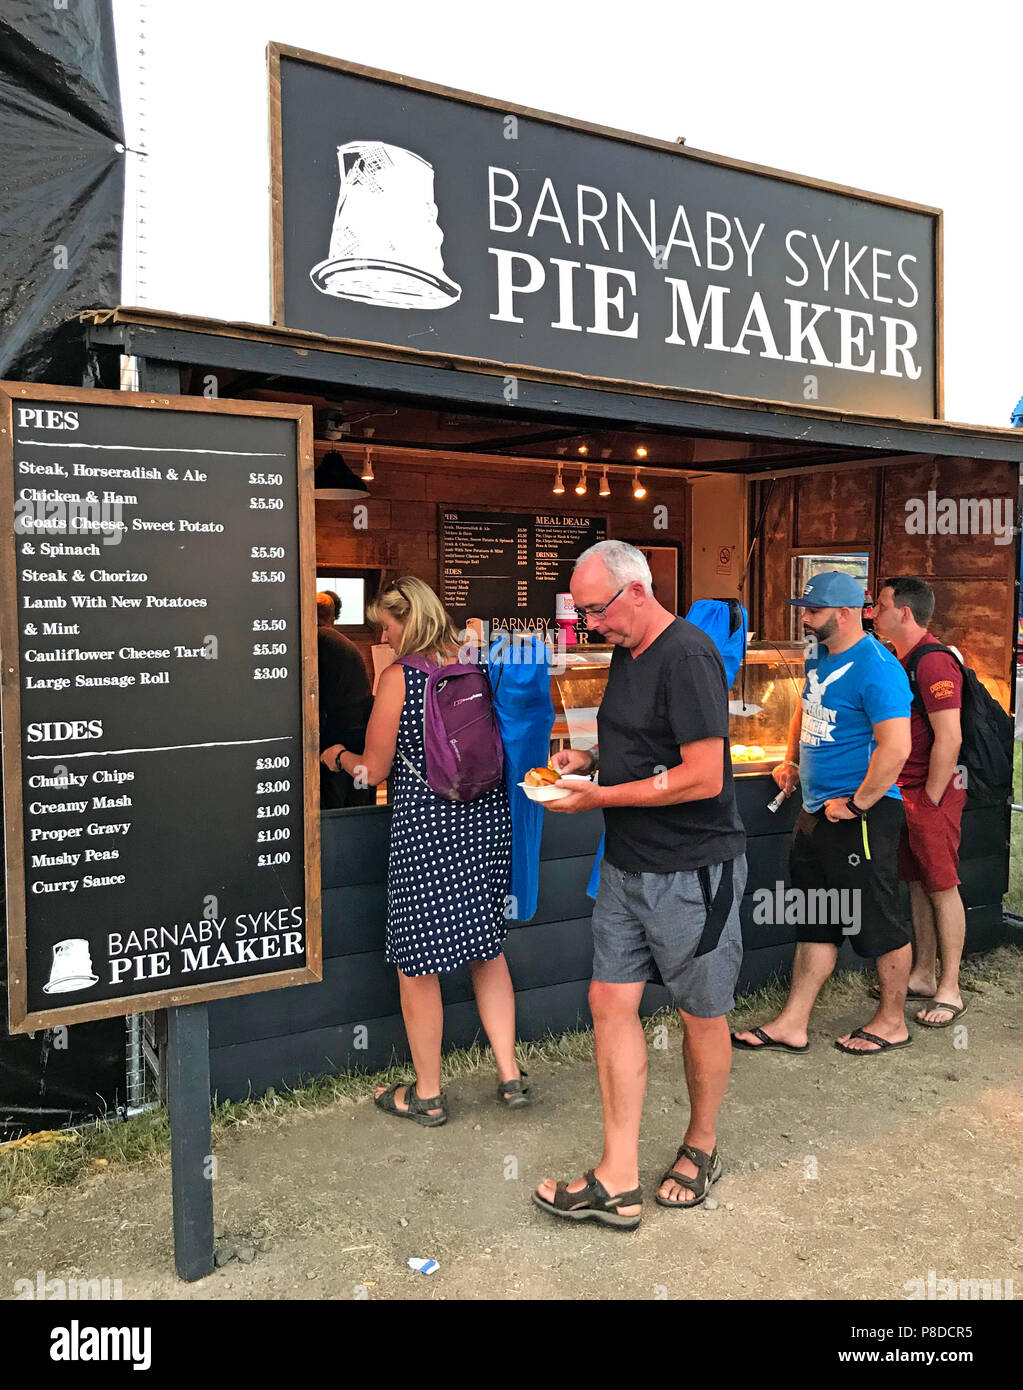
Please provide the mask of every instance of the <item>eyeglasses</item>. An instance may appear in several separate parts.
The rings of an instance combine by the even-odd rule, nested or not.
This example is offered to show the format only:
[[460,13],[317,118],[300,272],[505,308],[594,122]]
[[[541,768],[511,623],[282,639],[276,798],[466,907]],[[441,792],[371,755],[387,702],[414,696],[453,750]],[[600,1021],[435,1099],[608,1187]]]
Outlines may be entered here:
[[584,608],[577,605],[575,609],[577,617],[584,622],[588,622],[591,619],[602,617],[610,606],[621,596],[627,586],[623,586],[616,594],[603,605],[598,607],[590,607]]

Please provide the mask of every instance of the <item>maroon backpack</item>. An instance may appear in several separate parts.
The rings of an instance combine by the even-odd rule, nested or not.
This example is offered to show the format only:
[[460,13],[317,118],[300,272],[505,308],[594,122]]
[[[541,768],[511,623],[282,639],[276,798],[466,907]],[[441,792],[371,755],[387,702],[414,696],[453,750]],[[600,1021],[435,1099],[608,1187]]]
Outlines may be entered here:
[[428,675],[424,697],[424,739],[426,776],[424,780],[404,755],[398,754],[414,774],[438,795],[450,801],[465,802],[477,799],[499,786],[503,776],[503,749],[494,710],[492,691],[486,671],[474,663],[455,663],[439,666],[418,653],[398,659],[396,663],[423,671]]

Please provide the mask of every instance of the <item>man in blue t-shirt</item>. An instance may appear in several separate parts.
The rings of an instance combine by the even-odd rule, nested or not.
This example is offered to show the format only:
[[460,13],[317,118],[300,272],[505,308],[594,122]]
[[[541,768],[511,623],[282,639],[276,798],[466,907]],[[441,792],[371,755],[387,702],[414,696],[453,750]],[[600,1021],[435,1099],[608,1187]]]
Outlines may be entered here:
[[785,921],[795,916],[797,946],[789,995],[782,1012],[767,1025],[732,1035],[734,1046],[754,1051],[768,1048],[804,1053],[808,1048],[808,1023],[820,988],[833,971],[842,941],[847,936],[856,954],[876,961],[881,1001],[871,1021],[835,1042],[841,1051],[859,1057],[906,1046],[911,1042],[903,1013],[911,963],[910,933],[899,907],[898,848],[905,813],[896,780],[909,753],[911,690],[899,660],[862,629],[863,588],[848,574],[830,571],[814,576],[799,598],[785,601],[804,610],[802,629],[811,642],[802,701],[791,724],[786,759],[773,770],[774,779],[787,795],[801,782],[804,806],[794,828],[790,856],[790,878],[798,900],[785,899]]

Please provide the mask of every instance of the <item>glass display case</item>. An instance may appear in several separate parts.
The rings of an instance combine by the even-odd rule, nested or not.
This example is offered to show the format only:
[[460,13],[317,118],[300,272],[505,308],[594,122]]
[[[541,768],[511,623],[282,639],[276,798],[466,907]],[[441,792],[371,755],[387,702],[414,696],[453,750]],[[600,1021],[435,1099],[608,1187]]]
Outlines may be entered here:
[[750,641],[744,663],[729,694],[729,739],[734,775],[748,775],[769,772],[785,755],[790,724],[800,699],[803,679],[804,645],[800,642]]
[[605,689],[613,647],[609,645],[590,644],[569,648],[564,656],[564,669],[552,669],[551,694],[555,715],[551,746],[552,754],[565,748],[588,749],[597,743],[596,715]]
[[[750,641],[746,654],[745,676],[741,668],[729,694],[729,738],[734,774],[746,776],[769,772],[785,755],[790,723],[799,702],[803,679],[804,644],[799,642]],[[595,645],[568,650],[565,668],[552,673],[551,692],[555,713],[551,753],[567,748],[588,749],[597,743],[597,712],[605,689],[612,647]]]

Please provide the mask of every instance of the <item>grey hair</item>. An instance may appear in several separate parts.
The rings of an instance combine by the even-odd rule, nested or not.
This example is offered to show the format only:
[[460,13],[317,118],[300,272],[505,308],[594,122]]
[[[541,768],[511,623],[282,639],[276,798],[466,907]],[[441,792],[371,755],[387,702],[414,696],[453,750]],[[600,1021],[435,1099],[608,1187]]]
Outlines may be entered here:
[[624,541],[611,539],[600,542],[583,551],[575,562],[574,570],[591,558],[600,559],[615,585],[623,587],[634,582],[641,583],[646,594],[652,595],[653,590],[651,573],[648,562],[640,550]]

